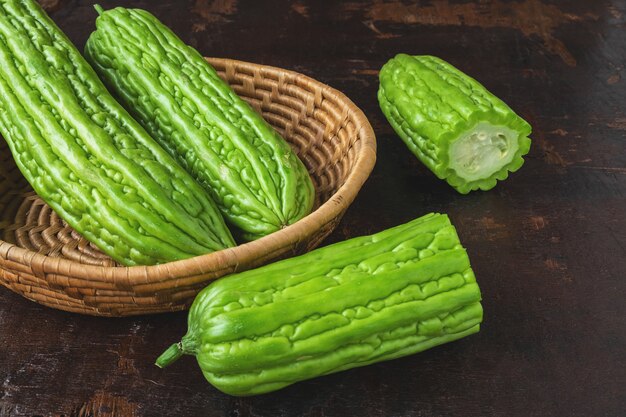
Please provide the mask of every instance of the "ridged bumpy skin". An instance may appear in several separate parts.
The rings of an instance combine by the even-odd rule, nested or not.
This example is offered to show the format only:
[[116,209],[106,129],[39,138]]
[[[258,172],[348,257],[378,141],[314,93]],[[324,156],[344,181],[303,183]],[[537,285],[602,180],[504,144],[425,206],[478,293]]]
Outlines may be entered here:
[[101,13],[96,22],[97,30],[90,36],[85,49],[86,56],[105,83],[152,136],[211,192],[228,223],[236,228],[232,232],[246,240],[252,240],[274,232],[302,218],[311,211],[314,198],[314,188],[306,168],[286,141],[257,113],[230,88],[198,52],[185,44],[170,30],[152,15],[144,10],[117,8]]
[[312,251],[307,254],[227,277],[210,285],[199,293],[191,308],[188,319],[188,331],[181,342],[170,347],[157,361],[157,365],[164,367],[185,353],[195,355],[206,379],[219,390],[232,395],[245,396],[273,391],[302,380],[415,353],[477,332],[482,319],[481,295],[467,255],[446,215],[432,213],[403,225],[369,236],[356,238]]
[[507,179],[508,173],[518,170],[523,164],[522,156],[528,153],[531,142],[527,136],[531,133],[531,126],[511,110],[508,106],[475,80],[441,59],[431,56],[413,56],[399,54],[384,65],[379,74],[380,83],[378,97],[381,109],[396,132],[415,155],[434,173],[461,193],[465,194],[476,189],[488,190],[494,187],[497,181]]
[[209,194],[166,152],[143,129],[110,95],[95,73],[72,44],[34,0],[2,0],[0,7],[0,132],[8,144],[18,167],[40,197],[48,203],[62,219],[103,251],[124,265],[153,264],[187,258],[233,246],[233,239]]

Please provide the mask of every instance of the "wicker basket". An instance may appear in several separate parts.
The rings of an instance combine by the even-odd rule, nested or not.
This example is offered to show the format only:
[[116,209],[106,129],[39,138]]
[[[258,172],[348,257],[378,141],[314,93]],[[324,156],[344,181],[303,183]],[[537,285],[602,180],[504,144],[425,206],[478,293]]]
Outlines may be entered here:
[[0,139],[0,282],[17,293],[44,305],[68,311],[101,316],[122,316],[183,310],[189,306],[197,292],[213,279],[307,251],[315,247],[334,229],[347,208],[352,202],[374,166],[376,146],[374,133],[364,114],[343,94],[306,76],[286,70],[226,59],[209,58],[210,62],[225,80],[292,144],[307,167],[316,187],[316,200],[314,212],[291,226],[258,240],[229,249],[181,261],[152,266],[123,267],[118,265],[70,228],[34,193],[15,165],[6,143]]

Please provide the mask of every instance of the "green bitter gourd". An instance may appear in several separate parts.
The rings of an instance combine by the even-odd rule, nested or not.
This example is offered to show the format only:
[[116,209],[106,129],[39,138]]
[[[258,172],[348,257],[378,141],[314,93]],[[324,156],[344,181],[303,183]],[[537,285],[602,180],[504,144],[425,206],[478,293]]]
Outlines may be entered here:
[[210,196],[172,157],[163,150],[108,92],[95,73],[69,40],[34,0],[1,0],[0,6],[0,132],[8,144],[18,167],[40,197],[49,204],[60,217],[103,251],[119,262],[126,265],[161,263],[190,257],[233,246],[234,242],[220,214]]
[[300,219],[310,212],[314,197],[314,188],[306,168],[291,148],[265,120],[239,97],[196,50],[186,44],[156,18],[145,10],[118,8],[106,11],[98,7],[97,29],[89,38],[85,48],[85,55],[100,76],[130,112],[162,146],[171,153],[202,184],[209,190],[235,233],[245,240],[252,240],[274,232]]
[[221,391],[234,395],[252,395],[276,390],[301,380],[415,353],[477,332],[482,319],[481,295],[467,255],[447,215],[429,214],[406,224],[369,236],[356,238],[315,250],[307,254],[227,277],[213,283],[200,292],[192,305],[188,319],[188,331],[180,343],[174,344],[157,359],[157,365],[163,367],[185,354],[195,355],[206,379]]
[[508,173],[518,170],[523,164],[522,156],[528,153],[531,142],[527,136],[531,133],[531,126],[516,114],[503,102],[488,91],[484,86],[443,60],[432,56],[413,56],[399,54],[384,65],[380,72],[380,83],[378,97],[381,109],[396,132],[415,155],[438,177],[445,180],[459,192],[464,194],[477,189],[487,190],[493,188],[498,180],[506,180]]

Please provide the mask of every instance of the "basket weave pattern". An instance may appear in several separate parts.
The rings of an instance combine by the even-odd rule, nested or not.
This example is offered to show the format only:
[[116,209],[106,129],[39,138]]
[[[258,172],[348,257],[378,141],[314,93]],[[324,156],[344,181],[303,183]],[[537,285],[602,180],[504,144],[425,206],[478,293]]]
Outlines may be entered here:
[[372,170],[375,160],[376,142],[371,126],[361,111],[341,93],[304,75],[281,69],[225,59],[209,58],[208,60],[239,95],[252,105],[292,146],[308,168],[316,189],[316,199],[313,213],[294,224],[259,240],[221,251],[184,260],[159,265],[127,267],[120,266],[77,233],[62,220],[34,193],[19,171],[4,140],[0,140],[0,283],[27,298],[48,306],[68,311],[101,316],[123,316],[182,310],[188,308],[197,292],[212,280],[233,272],[248,269],[276,260],[305,252],[315,247],[334,229]]

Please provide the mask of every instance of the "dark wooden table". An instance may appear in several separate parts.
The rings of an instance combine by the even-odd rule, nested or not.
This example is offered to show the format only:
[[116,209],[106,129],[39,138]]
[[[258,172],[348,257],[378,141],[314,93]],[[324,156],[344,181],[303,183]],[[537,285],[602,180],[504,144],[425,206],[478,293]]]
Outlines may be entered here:
[[[234,58],[292,69],[310,75],[346,93],[367,114],[376,132],[379,146],[377,167],[328,243],[378,231],[435,210],[449,214],[469,252],[484,298],[485,320],[480,334],[413,356],[299,383],[276,393],[250,398],[232,398],[206,384],[193,358],[188,358],[163,371],[152,365],[157,354],[186,331],[185,313],[120,319],[86,317],[43,308],[0,287],[0,417],[9,416],[471,416],[626,416],[626,79],[626,2],[617,0],[424,1],[417,5],[402,1],[329,2],[325,1],[145,0],[131,3],[152,12],[205,55]],[[420,165],[387,124],[376,102],[378,68],[397,52],[439,55],[478,79],[533,125],[533,146],[522,169],[491,191],[461,196]],[[93,28],[96,15],[89,1],[44,1],[53,18],[81,49]],[[126,2],[101,1],[105,9]]]

